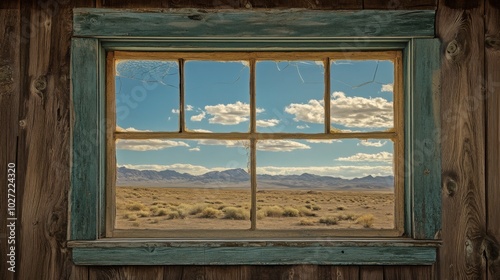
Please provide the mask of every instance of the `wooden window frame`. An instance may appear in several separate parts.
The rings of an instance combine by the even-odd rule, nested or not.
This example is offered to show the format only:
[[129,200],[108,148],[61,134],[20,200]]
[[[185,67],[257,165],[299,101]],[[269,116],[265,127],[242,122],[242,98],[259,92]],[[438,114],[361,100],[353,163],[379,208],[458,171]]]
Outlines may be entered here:
[[[394,159],[404,158],[404,132],[402,50],[391,50],[387,51],[337,52],[199,52],[145,52],[111,51],[106,54],[106,117],[107,121],[106,172],[106,237],[135,237],[160,238],[180,236],[194,238],[246,238],[311,237],[401,237],[404,233],[404,161],[394,161],[394,195],[395,199],[394,212],[394,229],[345,229],[257,230],[256,218],[251,218],[251,230],[188,230],[132,229],[115,229],[116,209],[115,189],[116,171],[116,141],[122,139],[185,139],[248,140],[250,144],[251,217],[257,217],[256,202],[257,185],[255,145],[258,140],[273,139],[379,139],[386,139],[394,141]],[[264,60],[284,61],[289,60],[304,60],[323,61],[325,69],[330,67],[330,63],[336,60],[385,60],[392,61],[394,65],[394,100],[393,112],[394,116],[393,127],[388,130],[382,130],[371,132],[349,132],[331,131],[330,116],[330,106],[324,106],[324,133],[259,133],[256,127],[255,80],[256,62]],[[115,130],[115,71],[114,67],[117,60],[177,60],[182,70],[184,61],[213,61],[214,54],[217,54],[217,61],[248,61],[250,70],[250,132],[216,133],[205,133],[186,130],[184,118],[184,96],[183,85],[180,86],[180,132],[120,132]],[[326,105],[330,103],[330,73],[328,69],[324,74],[325,86],[323,96]]]
[[[135,12],[123,10],[91,9],[75,9],[72,45],[72,166],[70,197],[69,245],[72,249],[73,260],[76,264],[91,265],[156,264],[292,264],[304,263],[317,264],[431,264],[435,262],[441,221],[441,180],[439,132],[439,41],[434,38],[434,11],[375,11],[343,12],[321,11],[280,11],[274,12],[230,11],[196,12],[192,10]],[[106,191],[106,143],[110,138],[106,136],[106,51],[184,52],[201,51],[263,51],[323,51],[327,52],[377,50],[401,50],[403,54],[404,130],[404,235],[397,237],[367,237],[283,236],[232,238],[122,238],[106,235]],[[374,22],[377,28],[369,28]],[[261,29],[263,23],[269,28]]]

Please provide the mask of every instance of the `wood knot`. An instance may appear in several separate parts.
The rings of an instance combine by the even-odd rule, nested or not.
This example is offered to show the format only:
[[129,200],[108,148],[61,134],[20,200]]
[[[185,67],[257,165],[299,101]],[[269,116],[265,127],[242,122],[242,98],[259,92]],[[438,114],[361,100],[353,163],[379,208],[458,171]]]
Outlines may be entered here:
[[252,8],[252,3],[251,5],[250,1],[247,1],[245,5],[245,8],[250,9]]
[[21,128],[25,128],[27,124],[28,123],[24,120],[20,120],[18,123]]
[[47,86],[47,80],[46,76],[40,76],[38,77],[32,81],[31,88],[32,93],[36,94],[37,95],[41,98],[43,99],[44,95],[44,91],[46,90]]
[[448,179],[445,179],[445,184],[444,184],[448,194],[451,197],[453,197],[456,192],[458,188],[458,185],[456,181],[450,178],[446,178]]
[[446,55],[447,59],[451,60],[455,58],[456,56],[460,54],[461,50],[461,48],[456,40],[451,40],[453,41],[449,42],[446,48]]
[[423,173],[425,174],[423,175],[427,175],[426,176],[430,174],[430,170],[427,168],[426,168]]
[[500,36],[496,36],[486,35],[485,42],[486,47],[495,50],[500,50]]

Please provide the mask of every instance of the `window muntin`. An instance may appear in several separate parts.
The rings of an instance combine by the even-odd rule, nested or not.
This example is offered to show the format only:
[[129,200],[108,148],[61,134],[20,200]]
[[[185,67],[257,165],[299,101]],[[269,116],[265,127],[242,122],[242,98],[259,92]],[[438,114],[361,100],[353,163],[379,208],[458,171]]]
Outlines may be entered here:
[[[402,91],[401,78],[392,81],[394,96],[373,100],[367,96],[344,95],[333,89],[343,89],[336,84],[334,72],[342,72],[343,65],[368,63],[375,68],[370,75],[358,75],[367,78],[365,84],[370,86],[379,85],[381,92],[384,85],[391,84],[390,78],[378,80],[379,67],[385,67],[389,64],[393,65],[393,77],[401,77],[401,52],[397,51],[380,52],[326,53],[305,54],[301,53],[221,53],[217,55],[217,62],[213,61],[213,57],[205,53],[147,53],[148,59],[153,57],[159,61],[176,61],[179,66],[179,109],[176,113],[179,117],[178,132],[163,132],[139,131],[132,129],[117,129],[112,133],[117,140],[116,147],[112,140],[108,142],[108,169],[113,170],[120,161],[114,162],[113,154],[119,155],[122,141],[127,141],[138,147],[140,143],[132,141],[144,141],[167,142],[176,139],[180,142],[189,140],[195,142],[206,141],[214,143],[246,141],[247,171],[251,178],[250,213],[251,229],[260,229],[291,230],[302,221],[294,221],[294,225],[278,227],[271,222],[261,221],[263,226],[259,228],[259,217],[266,216],[262,214],[265,205],[259,201],[259,191],[265,191],[265,187],[259,186],[259,170],[263,170],[259,162],[259,158],[265,158],[265,151],[261,151],[263,146],[273,147],[278,142],[292,143],[297,146],[307,146],[308,141],[314,145],[323,144],[345,141],[345,147],[349,141],[363,147],[391,146],[391,149],[373,154],[359,153],[337,158],[352,161],[357,156],[358,160],[389,162],[394,180],[392,193],[394,202],[391,213],[392,226],[380,226],[386,230],[375,229],[351,230],[364,222],[354,223],[356,218],[344,219],[340,213],[333,218],[342,221],[335,226],[321,221],[331,217],[316,217],[312,227],[307,228],[308,235],[351,236],[378,235],[387,236],[401,235],[403,228],[403,167],[401,161],[397,162],[392,159],[403,153],[402,101]],[[294,75],[303,82],[305,88],[313,88],[314,92],[308,101],[299,95],[294,107],[289,110],[288,115],[295,117],[287,123],[288,127],[278,129],[268,126],[261,129],[259,125],[267,122],[273,124],[270,120],[283,120],[260,116],[262,112],[268,111],[258,105],[265,107],[273,102],[266,100],[266,95],[259,95],[259,92],[266,92],[258,82],[264,78],[259,76],[259,68],[269,67],[274,62],[279,74],[287,69],[295,70]],[[215,63],[215,68],[239,68],[238,77],[223,77],[227,79],[206,79],[207,86],[222,88],[232,87],[246,101],[232,100],[230,109],[240,109],[229,119],[225,125],[213,125],[215,131],[205,128],[190,128],[189,123],[192,117],[207,115],[207,105],[211,108],[221,104],[204,104],[194,107],[191,102],[199,98],[210,102],[210,98],[195,90],[196,83],[190,73],[196,73],[196,65]],[[394,126],[382,130],[375,128],[351,130],[349,126],[338,128],[333,125],[337,122],[353,124],[352,119],[336,118],[336,110],[352,99],[368,103],[382,104],[386,115],[393,116]],[[116,227],[119,213],[117,209],[118,203],[112,199],[120,187],[114,184],[114,178],[108,176],[108,211],[108,236],[123,236],[136,235],[133,230],[123,231]],[[144,53],[131,53],[115,52],[113,59],[130,61],[139,60]],[[312,119],[301,119],[300,108],[316,112],[319,107],[319,112],[308,117]],[[151,231],[142,236],[173,236],[160,230],[160,233]],[[309,73],[303,72],[297,66],[301,64],[317,68]],[[312,129],[304,133],[298,127],[304,124]],[[177,228],[162,228],[190,230],[189,226],[185,223]],[[188,116],[195,107],[201,110],[197,115]],[[225,216],[224,209],[217,209],[217,217]],[[291,205],[278,205],[284,213]],[[367,115],[368,119],[378,118],[380,114]],[[113,91],[108,87],[108,98],[113,98]],[[395,104],[392,110],[386,110],[389,103]],[[303,208],[299,216],[308,217]],[[241,232],[234,231],[234,237],[242,236]],[[324,102],[332,104],[325,111]],[[197,145],[188,145],[190,149],[197,149]],[[351,85],[351,88],[358,88],[364,85]],[[237,130],[225,128],[237,125]],[[308,85],[305,81],[309,81],[311,75],[312,85]],[[247,83],[247,87],[240,83],[240,79]],[[319,80],[320,72],[324,80]],[[273,83],[278,88],[283,85]],[[108,112],[112,112],[114,108],[108,108]],[[344,86],[350,83],[341,81]],[[225,116],[212,115],[213,118]],[[296,127],[290,128],[289,122]],[[193,69],[188,71],[190,63]],[[116,118],[119,118],[117,106]],[[375,197],[369,201],[378,201]],[[217,226],[208,227],[217,230]],[[301,160],[306,158],[297,155]],[[225,143],[226,148],[232,146]],[[263,232],[262,236],[270,235]],[[337,151],[343,151],[341,146]],[[153,225],[149,228],[159,228]],[[294,160],[289,157],[286,161]],[[334,102],[342,98],[341,102]],[[224,109],[228,113],[227,105]],[[150,209],[152,217],[154,211]],[[252,232],[252,236],[259,235]],[[211,75],[217,74],[214,70]],[[225,151],[220,150],[219,155]],[[313,192],[318,190],[308,189]],[[343,224],[344,228],[337,225]],[[218,100],[224,101],[224,97]],[[324,230],[312,230],[318,228]],[[193,230],[193,236],[197,236]],[[202,232],[198,236],[204,236]]]

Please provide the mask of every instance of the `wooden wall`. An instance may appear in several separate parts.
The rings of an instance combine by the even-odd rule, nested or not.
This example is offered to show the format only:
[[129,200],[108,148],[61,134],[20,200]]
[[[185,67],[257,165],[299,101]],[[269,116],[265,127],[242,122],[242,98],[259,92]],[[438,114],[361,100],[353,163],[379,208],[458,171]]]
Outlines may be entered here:
[[[141,1],[107,0],[1,0],[0,5],[0,173],[0,279],[432,279],[500,279],[500,5],[498,0],[440,0],[438,4],[433,0],[148,0]],[[312,9],[437,9],[436,32],[443,42],[442,53],[441,85],[443,204],[442,246],[440,250],[438,263],[433,266],[320,266],[309,265],[289,266],[164,266],[82,267],[72,265],[70,250],[66,247],[70,152],[70,85],[69,78],[72,7],[180,8],[185,7],[250,9],[298,7]],[[16,273],[8,273],[6,263],[7,237],[6,226],[6,166],[10,161],[17,164],[17,262]]]

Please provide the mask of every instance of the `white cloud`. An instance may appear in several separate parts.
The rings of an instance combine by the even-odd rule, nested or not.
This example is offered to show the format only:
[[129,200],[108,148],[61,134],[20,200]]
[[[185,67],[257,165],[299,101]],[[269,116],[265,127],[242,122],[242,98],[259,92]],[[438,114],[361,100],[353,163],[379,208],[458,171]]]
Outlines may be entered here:
[[123,128],[119,126],[116,126],[116,131],[121,132],[151,132],[151,130],[141,130],[131,127],[127,128]]
[[321,100],[316,100],[312,99],[306,104],[299,104],[293,103],[289,105],[285,108],[285,112],[294,115],[294,121],[303,121],[311,123],[324,123],[324,109],[323,104],[325,103]]
[[310,127],[306,124],[302,125],[298,125],[297,128],[298,129],[305,129]]
[[295,150],[306,149],[310,149],[310,146],[307,145],[302,143],[290,140],[264,140],[266,141],[261,141],[257,142],[257,150],[265,151],[278,152],[289,152]]
[[192,105],[186,105],[186,111],[192,111],[194,108]]
[[203,110],[201,113],[197,115],[191,116],[190,120],[193,121],[199,122],[205,118],[206,114]]
[[393,92],[393,84],[386,84],[382,85],[381,91],[384,92]]
[[197,132],[208,133],[212,133],[212,131],[204,129],[194,129],[191,131]]
[[280,121],[276,119],[270,119],[266,120],[256,120],[256,125],[259,127],[273,127],[280,123]]
[[144,139],[136,140],[127,139],[125,140],[118,140],[116,144],[116,148],[124,150],[143,151],[157,150],[161,150],[174,147],[190,147],[187,143],[181,141],[177,141],[157,139]]
[[369,175],[376,176],[386,176],[393,175],[393,171],[392,166],[348,166],[345,165],[341,166],[318,166],[296,167],[285,167],[267,166],[257,167],[257,174],[280,175],[299,175],[304,173],[308,173],[323,176],[327,176],[347,178],[364,177]]
[[189,149],[189,151],[199,152],[200,150],[200,148],[198,147],[193,148]]
[[[209,123],[215,124],[228,125],[235,125],[243,122],[248,121],[250,113],[250,105],[239,101],[235,102],[237,103],[229,104],[207,105],[205,108],[206,112],[212,116],[209,119]],[[257,107],[255,112],[260,113],[265,110]]]
[[331,122],[339,124],[349,127],[393,127],[393,103],[383,98],[378,97],[376,98],[350,97],[346,96],[344,92],[335,92],[332,94],[331,107]]
[[393,154],[388,152],[381,152],[374,154],[358,153],[354,155],[347,157],[341,157],[335,160],[338,161],[361,162],[392,162],[393,158]]
[[180,112],[180,110],[178,109],[172,109],[171,112],[175,114],[179,114]]
[[226,140],[208,139],[205,139],[201,140],[197,140],[198,144],[201,145],[214,145],[218,146],[235,147],[243,147],[246,145],[248,146],[249,141],[239,140]]
[[321,143],[330,144],[334,142],[342,142],[341,140],[337,139],[313,139],[309,140],[306,140],[306,142],[311,143]]
[[[374,98],[354,97],[347,96],[342,92],[333,92],[331,102],[331,120],[332,124],[339,124],[348,127],[393,127],[393,103],[381,97]],[[285,108],[285,112],[294,115],[294,120],[312,123],[324,123],[324,104],[323,100],[314,100],[309,100],[307,104],[300,104],[292,103]]]
[[364,146],[373,147],[381,147],[388,143],[386,142],[388,141],[383,141],[383,142],[380,140],[378,141],[362,140],[356,145],[360,146],[360,145]]

